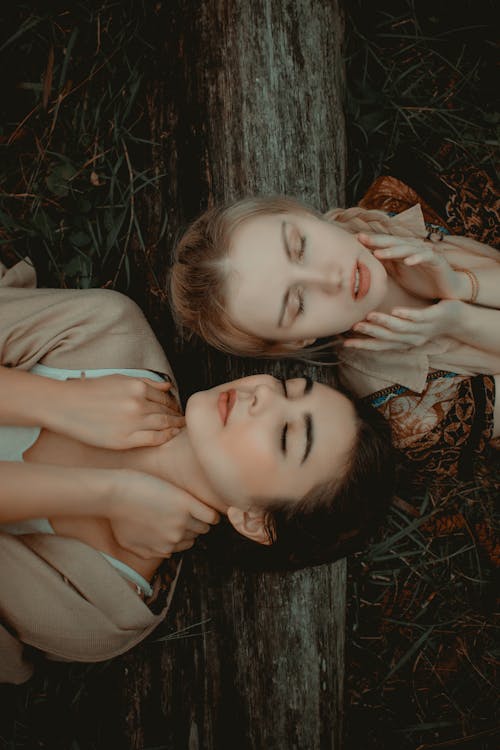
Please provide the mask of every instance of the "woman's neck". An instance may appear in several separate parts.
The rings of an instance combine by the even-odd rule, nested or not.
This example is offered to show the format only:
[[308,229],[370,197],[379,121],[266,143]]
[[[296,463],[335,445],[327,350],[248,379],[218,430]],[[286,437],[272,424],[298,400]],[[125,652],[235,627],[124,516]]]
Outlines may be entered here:
[[219,499],[210,486],[206,476],[192,449],[187,429],[183,428],[175,437],[168,442],[158,447],[139,448],[126,451],[122,455],[123,459],[122,466],[131,469],[147,473],[169,482],[193,495],[206,504],[222,513],[226,513],[227,505]]
[[403,289],[395,279],[388,275],[387,278],[387,291],[381,303],[377,308],[377,311],[390,314],[395,307],[402,307],[419,308],[429,306],[429,301],[417,297]]

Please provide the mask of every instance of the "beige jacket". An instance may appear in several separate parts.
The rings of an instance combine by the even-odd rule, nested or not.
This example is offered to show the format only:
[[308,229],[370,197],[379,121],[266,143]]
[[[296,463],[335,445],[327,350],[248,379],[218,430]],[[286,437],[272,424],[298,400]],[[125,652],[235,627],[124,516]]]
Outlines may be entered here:
[[[364,351],[345,348],[339,350],[340,372],[342,378],[351,390],[359,396],[363,397],[397,383],[419,393],[425,388],[427,375],[430,369],[444,370],[467,376],[500,373],[500,355],[464,344],[447,337],[441,337],[437,340],[404,352],[386,352]],[[326,218],[336,221],[344,228],[354,233],[359,231],[389,234],[405,237],[426,238],[427,230],[419,204],[393,217],[381,211],[356,207],[349,209],[336,209],[326,214]],[[499,267],[500,252],[489,246],[466,237],[445,235],[442,241],[434,246],[437,251],[445,254],[453,267],[486,268]]]
[[[171,587],[166,605],[156,616],[96,550],[76,540],[56,536],[39,534],[16,536],[0,533],[0,681],[19,683],[31,677],[33,667],[24,654],[24,644],[37,648],[50,659],[93,662],[107,659],[127,651],[146,637],[166,616],[177,578]],[[140,309],[124,295],[105,290],[37,290],[35,274],[31,266],[23,261],[8,271],[0,264],[0,364],[28,369],[38,362],[60,368],[127,368],[150,369],[172,375],[167,359]]]

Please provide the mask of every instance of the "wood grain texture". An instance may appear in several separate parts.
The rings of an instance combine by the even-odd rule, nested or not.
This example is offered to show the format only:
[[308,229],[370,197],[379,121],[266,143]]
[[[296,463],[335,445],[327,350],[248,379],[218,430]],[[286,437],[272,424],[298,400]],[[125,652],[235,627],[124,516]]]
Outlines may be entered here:
[[[285,370],[293,374],[297,368],[232,358],[209,351],[202,343],[184,344],[174,332],[165,301],[164,286],[172,247],[185,225],[211,203],[257,192],[284,192],[303,197],[322,209],[344,202],[346,145],[343,112],[342,16],[337,0],[204,0],[200,2],[177,0],[163,4],[152,37],[158,61],[147,90],[153,163],[158,174],[164,174],[160,190],[145,196],[138,208],[147,219],[146,253],[138,248],[134,296],[142,304],[172,360],[185,398],[193,391],[249,372]],[[111,730],[109,739],[131,748],[163,747],[172,750],[264,750],[336,750],[341,747],[345,606],[345,561],[289,574],[253,574],[221,568],[198,550],[187,560],[171,617],[160,634],[173,636],[162,643],[149,643],[123,658],[122,694],[117,697],[124,724]]]

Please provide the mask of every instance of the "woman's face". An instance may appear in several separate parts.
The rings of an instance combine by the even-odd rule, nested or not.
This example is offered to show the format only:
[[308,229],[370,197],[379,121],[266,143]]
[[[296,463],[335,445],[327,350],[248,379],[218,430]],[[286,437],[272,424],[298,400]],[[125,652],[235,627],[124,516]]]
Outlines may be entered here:
[[295,342],[300,346],[317,338],[345,332],[379,306],[385,294],[387,274],[383,266],[353,235],[335,224],[308,214],[289,213],[255,217],[242,224],[235,232],[225,264],[227,275],[226,289],[227,311],[231,321],[241,329],[266,339],[287,342]]
[[301,378],[288,380],[284,383],[270,376],[261,374],[244,378],[193,394],[188,401],[185,414],[188,435],[196,457],[212,489],[228,504],[245,509],[255,507],[255,498],[269,498],[298,500],[318,484],[343,475],[348,452],[354,443],[357,431],[355,412],[352,403],[343,395],[330,387]]

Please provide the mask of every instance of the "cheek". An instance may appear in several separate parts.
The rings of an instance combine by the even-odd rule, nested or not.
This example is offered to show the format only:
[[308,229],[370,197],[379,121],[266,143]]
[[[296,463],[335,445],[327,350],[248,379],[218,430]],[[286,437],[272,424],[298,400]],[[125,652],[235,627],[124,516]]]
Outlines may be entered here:
[[276,462],[269,444],[262,434],[253,430],[242,429],[233,430],[222,436],[220,443],[220,455],[228,475],[251,494],[259,494],[262,487],[269,489],[269,483],[276,472]]

